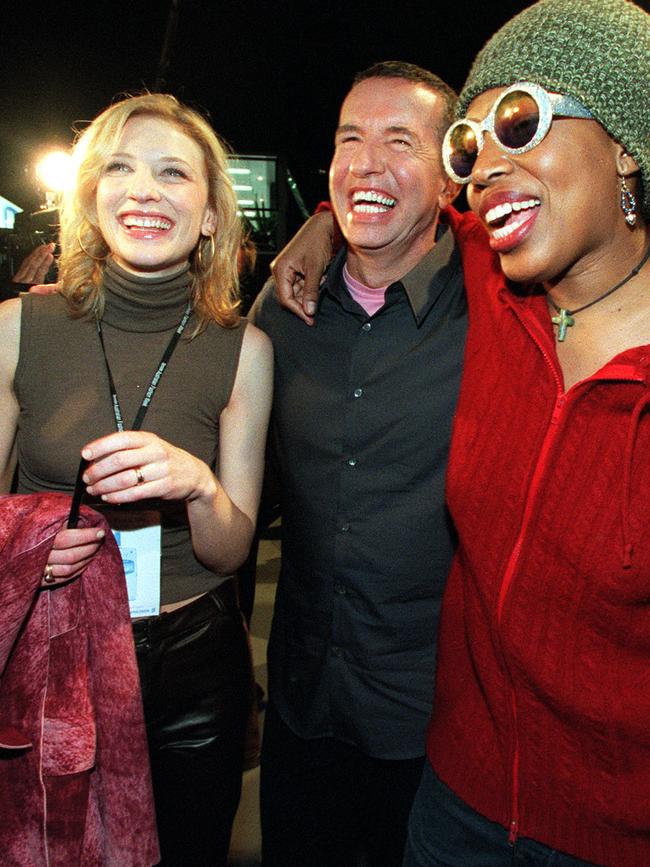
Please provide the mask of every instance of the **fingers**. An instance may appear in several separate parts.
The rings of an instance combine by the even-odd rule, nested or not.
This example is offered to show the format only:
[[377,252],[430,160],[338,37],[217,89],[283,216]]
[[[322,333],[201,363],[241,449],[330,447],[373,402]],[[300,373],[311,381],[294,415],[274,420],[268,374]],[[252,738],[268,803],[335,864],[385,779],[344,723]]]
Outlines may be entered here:
[[40,587],[51,588],[67,581],[79,575],[93,558],[103,543],[105,536],[104,530],[93,528],[84,528],[72,530],[61,530],[55,537],[52,549],[49,555]]
[[62,563],[71,562],[69,552],[77,548],[81,548],[94,545],[98,546],[104,538],[105,534],[104,530],[95,528],[78,528],[76,529],[64,529],[59,531],[55,537],[52,552],[62,556],[56,556],[56,562]]
[[159,494],[154,484],[160,477],[158,464],[150,450],[145,448],[118,451],[91,463],[84,472],[83,479],[91,496],[99,496],[104,502],[115,503],[129,502]]
[[81,454],[89,462],[94,462],[112,454],[122,451],[141,448],[158,439],[155,435],[144,431],[133,431],[127,430],[102,437],[89,443],[83,447]]
[[279,302],[309,325],[314,325],[314,317],[305,308],[303,302],[303,291],[302,286],[298,289],[288,289],[285,285],[281,290],[280,284],[276,284],[276,292]]
[[152,498],[173,499],[182,500],[211,495],[214,484],[213,473],[207,465],[184,450],[176,447],[152,433],[143,431],[125,431],[107,436],[90,443],[82,449],[82,456],[89,462],[82,476],[89,494],[100,497],[104,502],[117,505]]
[[301,301],[292,299],[285,302],[285,306],[308,325],[312,327],[315,323],[314,316],[307,313]]
[[312,216],[270,265],[276,285],[276,293],[279,303],[289,309],[308,324],[313,325],[316,312],[321,278],[332,254],[333,227],[334,223],[332,214],[328,212]]
[[306,310],[303,303],[303,297],[305,280],[303,274],[292,267],[283,264],[282,258],[273,260],[270,266],[274,277],[275,285],[275,294],[280,304],[288,309],[309,325],[314,325],[313,315]]
[[80,575],[92,560],[92,556],[85,558],[77,559],[74,564],[69,565],[51,564],[47,564],[44,571],[40,586],[44,589],[52,589],[73,579]]
[[104,437],[89,444],[82,449],[82,455],[89,463],[83,475],[83,480],[90,495],[99,497],[106,503],[117,505],[155,497],[173,498],[176,493],[183,498],[189,473],[182,456],[187,455],[149,432],[125,431]]
[[54,294],[59,291],[60,285],[59,283],[54,283],[50,284],[35,285],[29,287],[29,293],[45,295]]
[[302,293],[302,306],[306,316],[313,317],[316,313],[319,290],[321,279],[321,275],[311,270],[305,275],[304,285]]
[[[154,435],[147,432],[126,431],[105,436],[88,444],[82,449],[81,456],[89,462],[83,474],[83,480],[90,495],[99,497],[106,502],[115,503],[127,502],[153,495],[147,485],[152,479],[151,472],[146,478],[144,468],[160,457],[163,450],[159,447],[160,440]],[[131,491],[129,497],[113,496],[117,493]]]
[[107,460],[93,467],[93,474],[88,475],[89,481],[93,475],[102,474],[97,480],[87,485],[87,491],[92,496],[98,496],[105,502],[115,504],[125,503],[163,495],[164,490],[159,483],[160,479],[158,465],[151,463],[142,466],[136,465],[120,472],[113,472],[107,468]]
[[32,251],[21,263],[17,271],[12,278],[12,282],[18,283],[35,284],[42,283],[48,271],[54,260],[54,243],[50,243],[41,245]]

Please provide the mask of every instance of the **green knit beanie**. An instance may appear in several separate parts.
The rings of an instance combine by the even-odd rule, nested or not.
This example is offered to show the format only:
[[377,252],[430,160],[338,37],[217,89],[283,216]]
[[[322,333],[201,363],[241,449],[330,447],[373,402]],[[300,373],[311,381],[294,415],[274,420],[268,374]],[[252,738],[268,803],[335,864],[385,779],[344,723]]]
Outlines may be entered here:
[[525,81],[536,83],[551,91],[575,97],[585,106],[616,141],[623,145],[641,168],[642,184],[639,206],[646,218],[650,220],[650,15],[629,0],[540,0],[511,19],[488,41],[475,60],[459,99],[458,116],[463,117],[472,99],[487,89]]

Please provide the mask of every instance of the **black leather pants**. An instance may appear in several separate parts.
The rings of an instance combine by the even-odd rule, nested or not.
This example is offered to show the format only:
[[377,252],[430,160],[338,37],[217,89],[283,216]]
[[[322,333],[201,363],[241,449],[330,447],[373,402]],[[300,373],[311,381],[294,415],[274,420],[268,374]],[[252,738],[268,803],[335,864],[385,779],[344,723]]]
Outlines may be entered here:
[[226,864],[231,828],[240,797],[245,733],[253,692],[250,652],[233,581],[228,581],[210,593],[175,611],[132,623],[140,673],[163,867],[215,867]]

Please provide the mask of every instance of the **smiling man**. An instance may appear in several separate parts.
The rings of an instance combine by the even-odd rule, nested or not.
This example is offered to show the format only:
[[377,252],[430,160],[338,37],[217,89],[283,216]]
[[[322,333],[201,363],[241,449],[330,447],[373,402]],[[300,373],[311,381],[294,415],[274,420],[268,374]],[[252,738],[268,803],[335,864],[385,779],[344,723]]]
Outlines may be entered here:
[[283,559],[269,650],[269,697],[262,761],[263,858],[265,867],[366,865],[376,867],[400,866],[409,809],[420,778],[434,679],[436,628],[441,597],[452,555],[453,539],[444,504],[444,481],[451,426],[460,377],[466,322],[462,269],[453,233],[438,217],[458,191],[443,171],[440,143],[453,116],[455,93],[436,76],[410,64],[387,62],[360,73],[342,106],[330,174],[331,200],[346,243],[332,262],[319,296],[316,328],[310,328],[278,305],[268,285],[253,311],[254,320],[274,339],[276,358],[274,441],[283,492]]
[[401,77],[360,77],[343,103],[335,139],[335,151],[330,170],[330,189],[333,207],[347,243],[346,265],[349,275],[377,291],[408,273],[434,246],[440,208],[450,202],[450,184],[441,163],[439,131],[443,133],[447,115],[443,94],[423,82]]

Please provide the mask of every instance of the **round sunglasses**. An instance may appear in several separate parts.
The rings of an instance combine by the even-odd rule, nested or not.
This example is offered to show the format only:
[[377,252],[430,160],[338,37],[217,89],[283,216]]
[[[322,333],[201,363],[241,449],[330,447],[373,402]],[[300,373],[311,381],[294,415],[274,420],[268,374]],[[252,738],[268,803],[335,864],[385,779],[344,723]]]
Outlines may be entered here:
[[549,131],[553,117],[562,117],[591,119],[592,115],[579,101],[569,96],[549,92],[539,85],[527,82],[513,84],[497,99],[487,117],[481,123],[465,118],[454,122],[448,130],[443,141],[443,161],[448,175],[459,184],[467,184],[471,179],[471,174],[478,155],[483,146],[485,132],[490,133],[498,146],[506,153],[516,155],[528,152],[540,143]]

